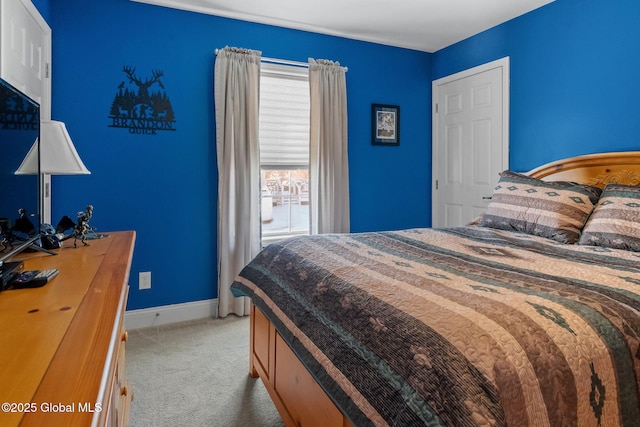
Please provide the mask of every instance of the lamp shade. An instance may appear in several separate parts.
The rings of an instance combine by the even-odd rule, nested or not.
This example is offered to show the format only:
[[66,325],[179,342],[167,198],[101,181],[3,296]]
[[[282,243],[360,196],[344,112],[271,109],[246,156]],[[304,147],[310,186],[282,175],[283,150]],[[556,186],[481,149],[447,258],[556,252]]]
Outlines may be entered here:
[[22,163],[15,173],[16,175],[31,174],[38,174],[38,171],[43,174],[60,175],[91,174],[80,158],[67,130],[65,124],[59,121],[40,121],[40,152],[38,157],[38,140],[35,141]]

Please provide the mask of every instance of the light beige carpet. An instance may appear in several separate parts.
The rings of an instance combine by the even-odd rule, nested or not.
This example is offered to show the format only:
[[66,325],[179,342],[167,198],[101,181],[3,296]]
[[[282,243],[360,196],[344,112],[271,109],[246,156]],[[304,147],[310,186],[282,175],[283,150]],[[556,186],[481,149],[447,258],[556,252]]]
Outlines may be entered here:
[[249,319],[234,316],[221,319],[209,319],[130,331],[126,349],[126,371],[135,391],[132,405],[131,426],[136,427],[154,426],[229,427],[279,427],[284,425],[261,381],[248,376],[249,328]]

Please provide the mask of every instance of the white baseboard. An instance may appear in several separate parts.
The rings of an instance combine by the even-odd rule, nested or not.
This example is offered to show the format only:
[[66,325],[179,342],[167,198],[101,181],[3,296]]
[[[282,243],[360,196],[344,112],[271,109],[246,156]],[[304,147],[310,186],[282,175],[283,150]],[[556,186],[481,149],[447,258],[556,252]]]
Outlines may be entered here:
[[125,327],[129,330],[137,329],[199,319],[207,317],[217,318],[218,299],[211,299],[178,304],[168,305],[135,310],[129,310],[125,312]]

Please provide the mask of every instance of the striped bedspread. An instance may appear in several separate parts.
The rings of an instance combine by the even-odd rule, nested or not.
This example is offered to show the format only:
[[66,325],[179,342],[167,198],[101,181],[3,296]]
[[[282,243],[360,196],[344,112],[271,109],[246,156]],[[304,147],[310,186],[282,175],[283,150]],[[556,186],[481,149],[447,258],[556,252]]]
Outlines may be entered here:
[[405,231],[300,237],[266,247],[240,274],[232,286],[234,293],[250,296],[258,308],[266,315],[325,390],[356,426],[377,425],[410,426],[420,425],[475,426],[640,426],[640,253],[587,246],[567,245],[535,236],[480,227],[463,227],[446,229],[413,229]]

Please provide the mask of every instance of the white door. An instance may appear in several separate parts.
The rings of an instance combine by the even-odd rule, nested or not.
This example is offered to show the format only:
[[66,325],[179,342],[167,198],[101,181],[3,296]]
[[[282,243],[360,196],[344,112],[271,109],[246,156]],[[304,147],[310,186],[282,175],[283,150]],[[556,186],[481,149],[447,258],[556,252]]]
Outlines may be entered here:
[[508,168],[509,57],[433,81],[433,152],[432,227],[452,227],[465,225],[480,215],[489,203],[489,199],[499,178],[499,173]]
[[47,74],[47,64],[51,55],[51,30],[30,0],[1,0],[0,5],[0,76],[5,80],[40,104],[45,113],[49,114],[49,106],[45,105],[50,92],[50,85]]

